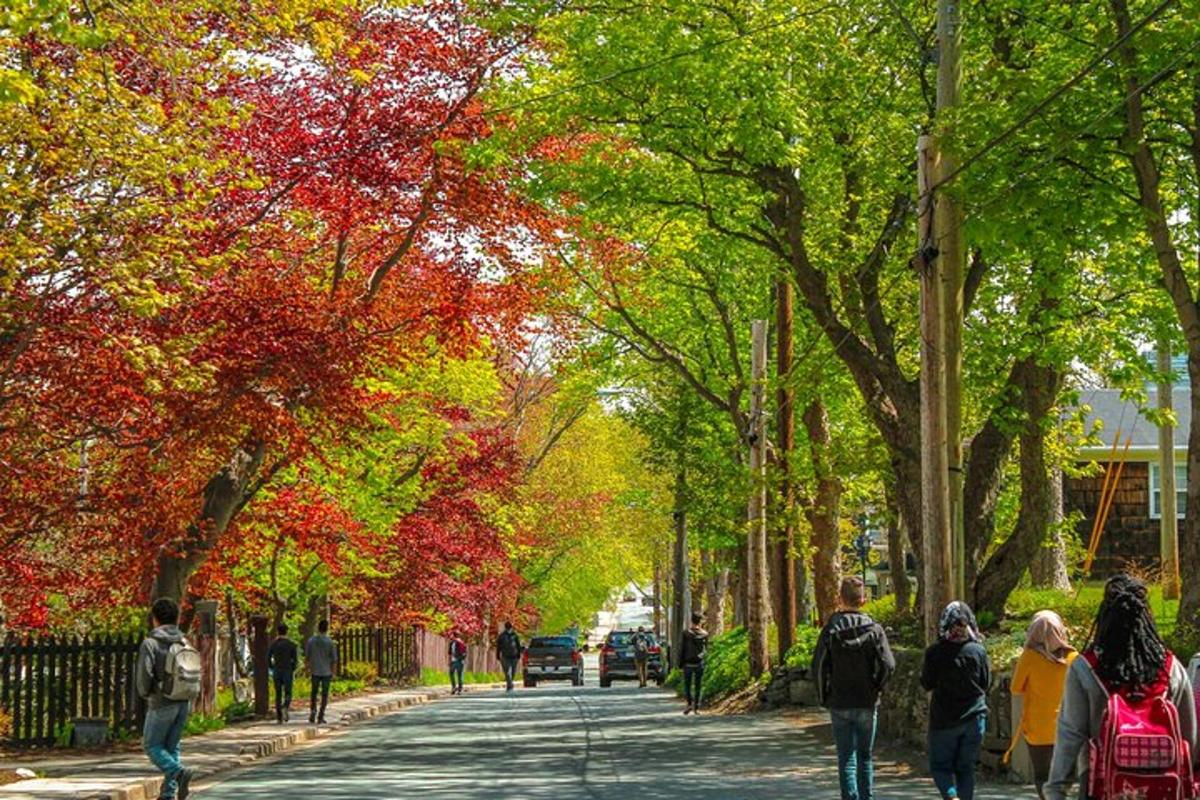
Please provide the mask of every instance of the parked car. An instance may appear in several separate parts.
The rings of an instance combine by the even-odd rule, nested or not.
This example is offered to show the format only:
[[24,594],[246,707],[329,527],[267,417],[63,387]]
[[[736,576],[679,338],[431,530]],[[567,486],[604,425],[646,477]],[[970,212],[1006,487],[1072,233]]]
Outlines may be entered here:
[[[599,683],[601,687],[609,688],[613,679],[638,679],[634,656],[633,638],[637,631],[633,630],[622,630],[609,633],[600,652],[599,663]],[[647,666],[647,676],[660,686],[666,681],[667,670],[661,645],[653,633],[642,633],[649,639]]]
[[632,603],[637,601],[637,596],[632,592],[628,592],[623,595],[622,600],[623,603]]
[[525,687],[536,687],[538,680],[563,680],[570,679],[575,686],[582,686],[584,682],[584,660],[577,642],[573,637],[567,636],[532,637],[522,656],[523,683]]

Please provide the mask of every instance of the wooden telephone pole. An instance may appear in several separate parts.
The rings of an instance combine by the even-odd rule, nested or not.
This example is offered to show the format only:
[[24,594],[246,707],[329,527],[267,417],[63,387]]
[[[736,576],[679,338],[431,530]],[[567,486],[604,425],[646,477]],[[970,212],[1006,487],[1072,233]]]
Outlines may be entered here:
[[921,284],[921,369],[920,373],[921,419],[922,526],[924,531],[923,577],[924,617],[928,639],[936,638],[941,609],[953,598],[953,558],[947,437],[944,301],[944,283],[937,259],[932,186],[936,168],[932,137],[920,136],[918,143],[918,184],[919,192],[918,229],[919,241],[917,263]]
[[[934,223],[941,276],[943,284],[946,415],[946,436],[948,455],[950,522],[952,533],[954,577],[953,587],[955,596],[965,599],[968,589],[965,585],[965,545],[963,507],[963,457],[961,423],[962,344],[965,245],[963,234],[963,212],[958,193],[950,186],[942,186],[935,194]],[[951,122],[945,118],[958,106],[962,78],[961,61],[961,29],[958,0],[939,0],[937,22],[938,49],[937,114],[939,133],[937,140],[937,181],[942,184],[957,169],[956,140]]]
[[952,113],[958,102],[961,79],[961,33],[958,0],[937,0],[938,59],[937,90],[937,136],[921,136],[918,143],[919,245],[917,262],[921,279],[922,519],[924,531],[924,612],[928,636],[935,636],[941,608],[955,597],[966,597],[965,571],[966,558],[962,502],[963,488],[961,414],[964,243],[962,206],[950,182],[956,167]]
[[747,565],[747,616],[749,639],[749,658],[751,675],[756,678],[769,668],[767,629],[767,561],[766,478],[766,431],[765,392],[767,353],[767,324],[765,320],[754,320],[752,324],[752,357],[750,427],[748,434],[750,451],[751,489],[748,518]]
[[780,575],[779,598],[780,617],[776,619],[778,650],[781,658],[791,648],[797,623],[797,575],[795,553],[795,533],[792,521],[795,493],[790,469],[795,435],[794,392],[789,383],[794,354],[793,335],[793,287],[787,278],[783,277],[776,284],[776,375],[779,382],[776,397],[777,409],[776,440],[779,487],[778,500],[779,517],[776,561]]

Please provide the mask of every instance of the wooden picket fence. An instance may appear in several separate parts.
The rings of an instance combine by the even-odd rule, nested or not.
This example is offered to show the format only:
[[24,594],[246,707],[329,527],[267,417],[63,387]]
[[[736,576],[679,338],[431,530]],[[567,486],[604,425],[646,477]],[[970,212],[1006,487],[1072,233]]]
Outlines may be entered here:
[[144,716],[143,704],[137,700],[133,679],[140,636],[131,634],[126,636],[84,637],[7,637],[0,646],[0,739],[23,745],[52,745],[66,729],[66,725],[76,718],[104,718],[113,731],[130,732],[139,730]]
[[[144,720],[144,704],[137,698],[134,680],[137,653],[143,635],[135,634],[99,637],[18,637],[10,634],[0,645],[0,742],[23,746],[51,745],[64,738],[69,723],[78,718],[104,719],[114,734],[137,734]],[[381,678],[394,681],[416,680],[424,667],[444,669],[446,639],[417,628],[375,628],[354,626],[333,631],[342,667],[354,661],[374,664]]]
[[422,665],[415,629],[351,627],[335,631],[333,635],[338,647],[339,664],[343,667],[350,662],[367,662],[375,665],[380,677],[389,680],[405,680],[419,677]]

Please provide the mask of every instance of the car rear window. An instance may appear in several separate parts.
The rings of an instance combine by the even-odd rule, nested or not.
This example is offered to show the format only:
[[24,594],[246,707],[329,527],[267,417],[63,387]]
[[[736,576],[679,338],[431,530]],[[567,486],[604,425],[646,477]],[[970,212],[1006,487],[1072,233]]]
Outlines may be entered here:
[[530,643],[530,647],[546,647],[553,648],[557,647],[574,648],[576,642],[570,637],[566,637],[561,636],[557,637],[537,637],[532,639]]
[[[635,632],[611,632],[608,638],[608,645],[615,647],[630,646]],[[653,647],[657,645],[657,641],[654,635],[648,632],[642,634],[647,640],[648,646]]]

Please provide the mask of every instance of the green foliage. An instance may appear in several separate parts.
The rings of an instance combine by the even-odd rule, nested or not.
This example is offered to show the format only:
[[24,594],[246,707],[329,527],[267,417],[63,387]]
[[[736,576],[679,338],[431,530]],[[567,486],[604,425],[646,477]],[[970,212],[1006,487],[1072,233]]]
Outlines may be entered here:
[[373,663],[364,661],[352,661],[347,663],[340,668],[340,677],[347,680],[358,681],[364,684],[369,685],[377,682],[379,676],[377,665]]
[[[450,685],[449,672],[426,667],[422,669],[419,683],[423,686],[437,686]],[[464,676],[464,684],[483,684],[500,683],[504,681],[504,677],[502,673],[477,672],[465,671]]]
[[194,713],[190,715],[184,730],[184,736],[200,735],[223,729],[228,725],[223,711],[211,714]]
[[221,714],[226,724],[230,724],[240,721],[252,718],[254,715],[254,706],[249,702],[244,701],[242,702],[234,702],[222,709]]
[[820,628],[810,625],[802,624],[796,628],[794,642],[784,658],[784,663],[788,668],[801,667],[808,668],[811,664],[816,648],[820,633]]
[[66,723],[56,726],[54,732],[54,745],[57,747],[69,747],[71,744],[75,727],[73,722],[66,722]]

